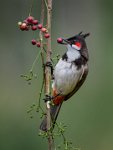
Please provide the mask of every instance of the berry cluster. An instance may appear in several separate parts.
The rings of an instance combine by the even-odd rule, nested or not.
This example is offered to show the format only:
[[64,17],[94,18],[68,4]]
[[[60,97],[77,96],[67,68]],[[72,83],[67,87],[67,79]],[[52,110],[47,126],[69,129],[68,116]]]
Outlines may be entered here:
[[25,31],[31,30],[29,29],[32,28],[30,29],[34,31],[37,30],[38,26],[37,28],[38,22],[39,21],[33,18],[35,17],[32,16],[27,17],[23,22],[18,22],[18,24],[20,28],[20,30]]
[[[32,16],[27,17],[23,22],[18,22],[18,23],[20,30],[25,31],[27,31],[31,29],[33,31],[37,30],[38,28],[44,35],[44,36],[46,39],[50,37],[50,33],[49,35],[47,28],[43,27],[42,24],[40,24],[38,20],[37,20]],[[39,47],[41,46],[40,42],[34,39],[33,38],[31,42],[33,46],[34,45],[38,45],[36,46]]]
[[38,41],[34,39],[31,40],[32,45],[37,45],[35,46],[40,47],[41,45],[42,44]]

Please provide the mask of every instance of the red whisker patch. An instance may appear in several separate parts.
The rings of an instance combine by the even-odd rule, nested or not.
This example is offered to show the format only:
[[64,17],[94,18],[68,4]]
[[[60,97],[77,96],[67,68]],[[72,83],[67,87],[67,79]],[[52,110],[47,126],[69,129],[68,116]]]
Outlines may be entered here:
[[75,44],[77,47],[81,47],[81,43],[79,42],[75,42]]

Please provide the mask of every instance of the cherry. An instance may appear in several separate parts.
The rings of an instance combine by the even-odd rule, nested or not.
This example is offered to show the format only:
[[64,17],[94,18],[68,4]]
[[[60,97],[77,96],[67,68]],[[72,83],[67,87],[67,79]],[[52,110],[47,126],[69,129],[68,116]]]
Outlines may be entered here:
[[42,24],[38,24],[38,29],[42,29]]
[[21,31],[22,30],[26,30],[27,26],[27,24],[26,23],[22,23],[20,26]]
[[36,43],[37,47],[41,47],[41,43],[39,42]]
[[57,38],[57,42],[59,43],[63,43],[63,39],[61,38]]
[[26,20],[30,23],[33,23],[34,17],[33,16],[29,16]]
[[31,43],[33,44],[31,45],[36,45],[36,43],[37,43],[35,39],[32,39]]
[[47,30],[47,29],[43,27],[41,30],[41,31],[45,33]]
[[46,38],[49,38],[51,36],[49,35],[51,34],[48,33],[44,34],[45,39]]
[[38,20],[34,20],[32,21],[33,25],[37,25],[38,24]]
[[37,26],[35,25],[34,25],[30,28],[34,31],[37,30]]

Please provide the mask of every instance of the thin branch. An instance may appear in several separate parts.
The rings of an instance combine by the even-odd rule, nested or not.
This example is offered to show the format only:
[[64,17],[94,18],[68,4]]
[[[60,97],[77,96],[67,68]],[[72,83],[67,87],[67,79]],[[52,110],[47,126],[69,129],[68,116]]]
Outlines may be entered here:
[[42,84],[41,89],[39,94],[38,105],[37,109],[38,111],[39,107],[44,115],[45,113],[41,106],[41,101],[42,93],[44,86],[44,78]]
[[[41,31],[40,30],[39,37],[40,35],[41,49],[41,58],[42,62],[43,74],[43,80],[45,84],[45,72],[44,63],[45,65],[44,58],[44,51],[43,46],[44,48],[43,40],[43,36]],[[43,26],[44,22],[44,18],[45,14],[44,16],[45,9],[44,4],[44,0],[42,0],[41,9],[41,16],[40,21]]]
[[[50,104],[50,100],[49,99],[46,103],[47,119],[47,130],[50,131],[48,137],[48,142],[49,150],[54,150],[54,143],[53,136],[52,136],[50,128],[51,128],[51,121],[50,106],[51,108]],[[50,96],[51,86],[50,88],[51,78],[51,68],[48,66],[46,66],[45,71],[45,94],[46,96]],[[47,3],[47,7],[46,5],[47,9],[47,27],[48,31],[50,34],[51,35],[51,22],[52,8],[52,0],[48,0]],[[47,44],[47,48],[46,59],[46,63],[51,62],[51,53],[52,55],[51,46],[51,36],[50,37],[49,39],[48,37]]]
[[29,17],[31,15],[33,6],[33,1],[35,0],[31,0],[31,3],[29,11]]
[[[45,94],[46,96],[50,96],[51,86],[50,88],[51,76],[51,68],[49,66],[45,66],[44,68],[44,49],[43,40],[43,36],[42,32],[40,32],[40,36],[41,48],[41,56],[43,71],[43,80],[45,84]],[[46,6],[47,12],[47,27],[48,31],[50,34],[51,36],[51,21],[52,5],[52,0],[47,0],[49,1],[43,0],[42,0],[41,17],[41,22],[42,26],[44,23],[44,19],[45,15],[44,16],[45,11],[45,7],[43,6]],[[47,126],[48,138],[48,142],[49,150],[53,150],[54,148],[54,143],[53,136],[52,136],[50,128],[51,128],[51,122],[50,107],[50,103],[49,99],[46,103],[46,107],[47,121]],[[51,62],[51,38],[52,37],[48,38],[47,43],[46,58],[46,63]]]
[[34,61],[30,70],[30,72],[32,72],[34,67],[36,63],[39,59],[41,51],[39,51]]
[[[45,69],[46,73],[46,95],[50,96],[48,95],[50,95],[50,90],[51,86],[50,88],[51,74],[51,68],[48,66],[46,66],[46,71]],[[51,36],[51,14],[52,4],[52,0],[48,0],[48,4],[47,17],[47,27],[50,34]],[[47,43],[47,51],[46,58],[46,62],[51,62],[51,38],[52,37],[48,38]],[[50,117],[51,119],[50,112],[50,101],[47,101],[47,115],[48,113],[47,120],[47,129],[49,130],[51,126],[51,121]]]
[[47,10],[48,9],[48,5],[46,0],[44,0]]

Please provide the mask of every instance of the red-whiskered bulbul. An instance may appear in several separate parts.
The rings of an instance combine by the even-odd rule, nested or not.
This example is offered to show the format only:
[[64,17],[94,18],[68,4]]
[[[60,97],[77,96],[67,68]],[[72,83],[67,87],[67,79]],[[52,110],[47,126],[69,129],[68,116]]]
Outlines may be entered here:
[[[89,58],[88,53],[88,51],[85,40],[86,37],[89,36],[89,33],[83,35],[81,31],[80,33],[72,37],[67,39],[63,39],[62,45],[63,44],[67,46],[67,51],[58,62],[55,67],[54,72],[54,77],[52,86],[53,92],[53,97],[52,102],[53,100],[53,105],[51,105],[51,112],[52,126],[54,129],[54,125],[61,107],[62,103],[67,100],[74,94],[77,92],[77,91],[81,86],[85,80],[88,73],[88,63],[87,63]],[[43,131],[47,131],[47,118],[45,117],[40,126],[40,129]]]

